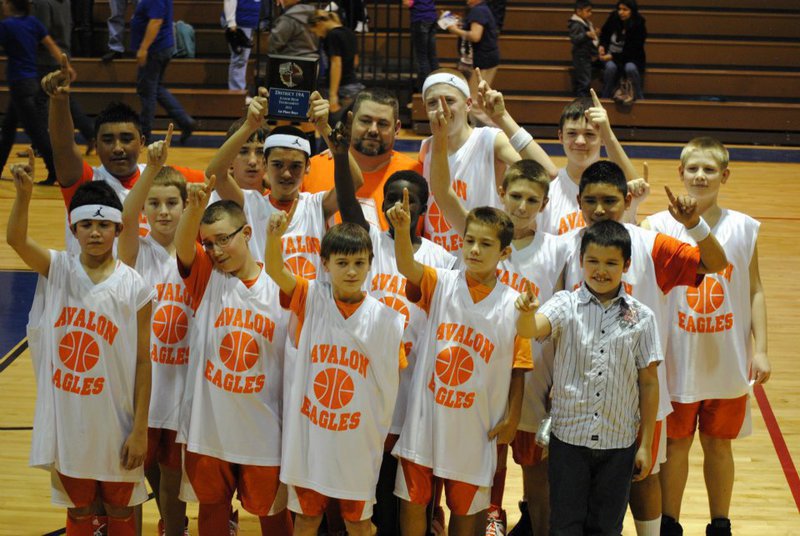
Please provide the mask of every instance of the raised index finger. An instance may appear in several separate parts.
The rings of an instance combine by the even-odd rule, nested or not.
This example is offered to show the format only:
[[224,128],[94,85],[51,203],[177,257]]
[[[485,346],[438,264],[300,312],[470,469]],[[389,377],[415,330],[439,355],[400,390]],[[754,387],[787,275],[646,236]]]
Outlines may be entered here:
[[649,167],[648,162],[645,161],[643,164],[643,178],[645,182],[645,183],[649,184]]
[[677,201],[674,195],[671,191],[669,187],[665,185],[665,191],[667,195],[670,202],[670,204],[675,205]]
[[32,146],[29,146],[26,150],[27,153],[28,165],[31,171],[31,173],[34,168],[35,162],[35,154],[34,150]]
[[287,216],[287,222],[291,222],[295,213],[298,203],[298,198],[295,198],[291,206]]
[[410,213],[409,193],[407,188],[403,188],[403,207],[404,211]]
[[590,92],[594,108],[595,107],[602,107],[602,104],[594,89],[590,87]]
[[204,188],[205,192],[208,194],[214,190],[216,183],[216,175],[211,175],[208,180]]
[[68,56],[64,53],[62,53],[61,58],[61,70],[63,74],[68,75],[69,75],[70,63]]
[[173,134],[174,125],[170,122],[168,126],[168,128],[164,142],[165,142],[166,147],[170,147],[171,141]]

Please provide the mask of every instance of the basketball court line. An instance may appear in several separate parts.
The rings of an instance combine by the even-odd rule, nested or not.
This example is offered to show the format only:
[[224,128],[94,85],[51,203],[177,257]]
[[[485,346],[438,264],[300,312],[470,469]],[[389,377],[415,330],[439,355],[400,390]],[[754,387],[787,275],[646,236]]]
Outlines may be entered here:
[[0,361],[0,374],[19,357],[28,347],[28,341],[26,336],[6,354]]

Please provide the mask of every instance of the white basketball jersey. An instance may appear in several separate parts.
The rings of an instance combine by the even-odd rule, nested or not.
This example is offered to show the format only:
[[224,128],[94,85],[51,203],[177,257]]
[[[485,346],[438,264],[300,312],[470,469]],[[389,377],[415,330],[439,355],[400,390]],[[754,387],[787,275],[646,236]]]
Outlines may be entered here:
[[490,486],[496,469],[497,457],[496,440],[488,440],[488,432],[503,419],[506,411],[514,356],[514,346],[518,314],[514,306],[518,293],[499,281],[488,295],[477,303],[473,303],[463,271],[437,269],[437,282],[430,305],[429,320],[417,354],[417,362],[412,380],[405,422],[393,454],[433,469],[434,475],[480,486]]
[[124,443],[133,428],[135,380],[137,355],[137,312],[153,299],[155,293],[134,270],[118,261],[114,273],[98,284],[91,282],[77,255],[51,250],[51,262],[48,277],[39,279],[27,329],[37,383],[37,395],[30,465],[54,470],[71,477],[120,482],[142,482],[144,475],[142,466],[128,471],[121,466],[121,454]]
[[[480,206],[502,207],[502,202],[496,188],[494,142],[499,130],[495,128],[482,127],[474,128],[469,138],[457,151],[448,157],[452,187],[467,211]],[[426,235],[435,243],[452,252],[460,249],[463,240],[458,234],[446,221],[432,195],[428,202],[428,208],[424,217],[424,227]],[[421,150],[425,155],[423,166],[424,177],[430,182],[430,163],[431,157],[429,145],[432,139],[428,138],[422,142],[424,146]]]
[[187,450],[239,464],[277,466],[281,461],[281,429],[283,386],[283,364],[288,315],[279,305],[279,289],[262,269],[255,283],[248,288],[240,279],[214,269],[191,326],[190,346],[193,350],[182,408],[179,440],[185,442]]
[[178,271],[176,258],[150,236],[139,238],[139,250],[135,268],[148,284],[156,290],[156,299],[153,306],[150,345],[152,380],[148,425],[153,428],[178,429],[180,405],[184,390],[187,367],[189,360],[189,326],[194,310],[191,297]]
[[[553,294],[566,260],[567,251],[563,242],[556,237],[539,231],[535,234],[532,242],[524,248],[519,250],[512,245],[512,253],[509,259],[501,262],[498,266],[498,280],[521,293],[527,291],[527,282],[531,283],[535,294],[540,303],[547,301]],[[552,381],[553,359],[553,346],[550,340],[543,344],[531,339],[531,346],[534,369],[525,374],[525,389],[519,430],[535,432],[547,413],[545,403]]]
[[548,196],[549,200],[544,210],[537,215],[537,230],[556,235],[564,234],[572,230],[585,227],[585,222],[577,200],[579,187],[569,176],[565,168],[560,168],[557,176],[550,184]]
[[297,348],[291,338],[287,343],[287,386],[283,440],[283,457],[280,478],[283,483],[311,489],[328,497],[374,502],[384,443],[391,423],[399,381],[399,354],[404,320],[402,315],[368,295],[355,312],[345,319],[335,304],[330,283],[310,282],[305,307],[305,318]]
[[[317,279],[322,269],[321,260],[319,255],[321,240],[327,230],[322,202],[327,192],[312,194],[301,191],[292,221],[281,239],[285,264],[294,274],[309,280]],[[271,204],[269,197],[255,191],[244,191],[246,218],[254,230],[249,243],[252,255],[259,262],[263,262],[266,244],[266,230],[271,215],[279,210]]]
[[[629,269],[622,277],[622,283],[627,293],[651,309],[654,313],[661,348],[666,348],[669,329],[669,317],[667,296],[658,286],[655,265],[652,254],[658,233],[630,224],[624,224],[630,235],[631,241],[631,261]],[[565,241],[574,245],[568,258],[565,273],[565,288],[572,291],[583,282],[583,272],[580,262],[580,244],[584,229],[578,229],[563,236]],[[658,364],[657,370],[659,381],[659,405],[658,420],[664,419],[672,410],[666,375],[666,367],[664,361]]]
[[[416,359],[416,350],[418,339],[424,331],[427,315],[418,305],[408,300],[405,293],[406,280],[397,269],[394,247],[394,240],[387,231],[381,231],[378,227],[370,226],[370,235],[373,245],[374,257],[364,289],[377,299],[404,315],[405,325],[403,340],[408,366],[400,372],[400,384],[390,433],[399,435],[404,421],[409,388]],[[422,237],[422,242],[414,255],[416,261],[431,267],[450,269],[455,265],[455,257],[441,247]]]
[[[720,219],[711,231],[724,249],[730,264],[722,271],[715,274],[707,274],[699,287],[677,287],[669,293],[669,341],[666,354],[667,375],[672,399],[678,402],[687,403],[710,399],[736,398],[749,392],[748,362],[752,359],[750,282],[749,269],[758,236],[760,223],[746,214],[723,208]],[[682,225],[665,211],[648,217],[648,221],[653,229],[691,244],[695,244]]]
[[[116,192],[121,202],[123,203],[129,191],[121,182],[101,165],[93,168],[93,181],[104,181]],[[65,217],[65,249],[72,254],[80,254],[80,246],[70,230],[69,214],[68,208]],[[142,236],[149,234],[150,228],[149,224],[143,213],[139,214],[139,235]],[[146,168],[145,164],[138,164],[138,170],[140,174]],[[114,250],[116,253],[116,239],[114,245]]]

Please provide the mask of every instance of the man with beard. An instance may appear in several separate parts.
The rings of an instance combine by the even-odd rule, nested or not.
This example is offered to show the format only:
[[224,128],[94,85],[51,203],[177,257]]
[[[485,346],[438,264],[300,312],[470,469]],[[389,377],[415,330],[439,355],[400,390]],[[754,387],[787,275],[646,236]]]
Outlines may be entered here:
[[[394,150],[394,143],[400,128],[398,100],[394,95],[380,88],[370,88],[359,93],[354,101],[350,151],[358,164],[364,179],[364,184],[356,193],[368,223],[380,226],[384,230],[388,230],[388,224],[381,209],[383,202],[383,185],[394,172],[405,170],[411,170],[422,173],[422,164],[418,161]],[[303,182],[303,190],[312,193],[331,190],[334,186],[334,163],[329,153],[313,157],[310,161],[310,171]],[[335,222],[341,222],[338,212],[335,216]]]

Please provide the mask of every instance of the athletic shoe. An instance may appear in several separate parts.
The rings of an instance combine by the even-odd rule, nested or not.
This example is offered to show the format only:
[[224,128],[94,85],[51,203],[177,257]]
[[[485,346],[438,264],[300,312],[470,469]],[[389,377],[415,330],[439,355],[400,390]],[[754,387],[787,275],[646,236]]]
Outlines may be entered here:
[[706,536],[731,536],[731,524],[729,518],[715,518],[706,526]]
[[433,513],[430,530],[430,534],[434,536],[444,536],[447,534],[446,527],[444,511],[441,506],[436,506]]
[[[163,519],[159,519],[158,526],[158,536],[165,536],[165,531]],[[183,536],[190,536],[189,528],[188,524],[188,517],[185,517],[185,526]]]
[[107,528],[108,520],[107,516],[99,516],[95,515],[92,519],[92,524],[93,536],[107,536]]
[[502,519],[500,510],[492,509],[487,513],[487,518],[485,534],[487,536],[505,536],[505,524]]
[[670,516],[662,515],[661,522],[661,536],[683,536],[683,528],[679,522]]
[[532,528],[528,511],[528,506],[526,501],[519,501],[518,505],[521,513],[521,517],[515,527],[509,531],[507,536],[532,536]]
[[238,536],[239,532],[239,527],[238,523],[239,519],[238,510],[234,510],[229,521],[229,536]]

